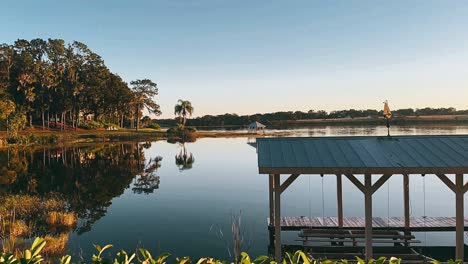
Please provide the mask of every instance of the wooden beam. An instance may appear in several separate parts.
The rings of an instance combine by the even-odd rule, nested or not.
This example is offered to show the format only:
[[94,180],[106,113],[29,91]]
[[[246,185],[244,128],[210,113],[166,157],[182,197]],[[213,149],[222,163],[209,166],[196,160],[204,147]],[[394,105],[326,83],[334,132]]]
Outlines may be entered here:
[[337,176],[337,205],[338,225],[340,228],[343,227],[343,207],[342,188],[342,175],[340,174],[335,176]]
[[350,174],[345,174],[346,177],[358,188],[361,192],[365,193],[365,189],[364,186],[354,175]]
[[275,198],[274,196],[275,204],[274,215],[275,231],[274,236],[275,234],[275,259],[277,263],[280,263],[282,258],[281,241],[281,229],[280,216],[281,218],[280,199],[281,194],[280,185],[280,175],[275,173],[274,178],[274,183],[275,189],[274,187]]
[[389,178],[393,175],[391,174],[384,174],[384,176],[383,174],[372,187],[372,193],[375,193]]
[[373,259],[372,235],[372,183],[371,174],[366,174],[365,177],[364,193],[365,197],[365,252],[366,260],[368,261],[372,259]]
[[456,193],[456,259],[464,261],[464,174],[457,174],[455,180],[458,190]]
[[465,194],[468,190],[468,183],[466,183],[465,185],[464,183],[463,191]]
[[450,188],[453,192],[457,192],[456,186],[446,175],[442,174],[436,174],[436,175],[441,181],[445,183],[446,186]]
[[280,188],[280,192],[282,193],[297,179],[300,174],[293,174],[289,176],[283,184],[281,184]]

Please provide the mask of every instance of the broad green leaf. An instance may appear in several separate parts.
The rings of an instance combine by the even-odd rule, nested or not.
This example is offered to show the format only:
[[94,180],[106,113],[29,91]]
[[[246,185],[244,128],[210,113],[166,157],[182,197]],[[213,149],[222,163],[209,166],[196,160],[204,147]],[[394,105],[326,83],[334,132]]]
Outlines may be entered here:
[[189,257],[185,257],[181,259],[177,258],[176,259],[179,264],[187,264],[191,263],[191,262]]
[[147,250],[143,248],[140,248],[139,250],[141,255],[143,256],[144,260],[148,260],[151,259],[152,261],[152,256],[150,252]]
[[321,261],[320,264],[335,264],[337,263],[331,260],[323,260],[325,261]]
[[98,252],[102,251],[101,250],[101,246],[99,245],[93,244],[93,245]]
[[297,251],[296,254],[297,254],[301,257],[304,264],[310,264],[310,260],[303,251]]
[[164,253],[159,256],[158,257],[156,261],[157,264],[161,264],[165,262],[164,261],[172,254],[166,253]]
[[30,260],[32,256],[31,251],[27,249],[24,251],[24,257],[26,260]]
[[197,262],[196,264],[201,264],[207,261],[207,258],[200,258]]
[[250,256],[245,252],[241,252],[241,264],[251,264]]
[[71,256],[70,255],[66,255],[60,258],[60,264],[70,264],[71,260]]
[[38,255],[45,245],[46,243],[45,239],[39,237],[35,239],[31,247],[31,252],[32,256],[34,256]]
[[113,247],[113,245],[112,244],[108,244],[104,246],[100,251],[100,253],[101,253],[108,249]]
[[255,264],[262,264],[268,260],[269,260],[269,257],[267,256],[260,256],[256,258],[253,262]]
[[358,257],[356,257],[358,264],[366,264],[366,262],[362,259]]

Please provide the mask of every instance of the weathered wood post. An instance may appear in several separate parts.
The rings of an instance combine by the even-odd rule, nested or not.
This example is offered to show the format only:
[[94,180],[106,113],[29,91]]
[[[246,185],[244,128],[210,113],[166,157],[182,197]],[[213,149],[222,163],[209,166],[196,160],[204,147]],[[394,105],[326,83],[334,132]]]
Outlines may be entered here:
[[269,233],[270,245],[273,245],[274,241],[274,233],[271,227],[275,226],[274,225],[274,176],[273,174],[269,174],[269,224]]
[[405,238],[405,246],[408,246],[406,236],[410,235],[410,213],[409,194],[409,175],[404,173],[403,177],[403,181],[404,207],[404,212],[405,232],[404,230]]
[[364,191],[365,199],[365,246],[366,260],[369,260],[373,258],[372,239],[372,185],[371,174],[365,174],[365,184],[364,188],[365,192]]
[[452,182],[446,175],[442,174],[436,174],[437,177],[448,187],[455,193],[456,205],[456,251],[455,255],[456,259],[464,260],[464,194],[468,188],[468,183],[465,187],[464,182],[464,174],[455,174],[455,183]]
[[342,175],[340,174],[337,175],[337,207],[338,223],[338,227],[341,228],[343,227],[343,207],[342,188]]
[[456,198],[456,259],[464,260],[464,174],[456,174],[456,194],[455,192]]
[[278,263],[280,262],[282,257],[281,244],[281,235],[280,216],[281,218],[280,199],[281,192],[280,183],[280,175],[275,173],[274,178],[274,191],[275,195],[274,200],[275,207],[274,210],[275,238],[275,259]]

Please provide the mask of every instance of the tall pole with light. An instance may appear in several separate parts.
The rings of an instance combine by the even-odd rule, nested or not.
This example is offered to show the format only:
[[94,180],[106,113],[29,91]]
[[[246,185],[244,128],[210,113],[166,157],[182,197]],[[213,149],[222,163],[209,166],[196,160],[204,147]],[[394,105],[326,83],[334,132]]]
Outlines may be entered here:
[[385,120],[386,118],[387,135],[389,138],[390,136],[390,118],[392,117],[392,113],[391,112],[388,104],[388,100],[385,100],[384,103],[384,108],[383,113]]

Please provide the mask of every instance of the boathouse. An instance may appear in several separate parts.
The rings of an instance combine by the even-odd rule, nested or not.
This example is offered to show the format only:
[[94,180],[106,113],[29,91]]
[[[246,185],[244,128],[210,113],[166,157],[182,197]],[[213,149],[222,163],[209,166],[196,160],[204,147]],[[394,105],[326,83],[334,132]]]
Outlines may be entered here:
[[[365,240],[365,255],[367,259],[373,258],[373,231],[384,227],[379,225],[379,219],[372,217],[372,196],[391,176],[403,175],[404,218],[393,218],[391,228],[404,231],[454,230],[456,234],[456,259],[464,259],[464,233],[468,225],[468,219],[464,219],[464,193],[468,190],[468,186],[464,180],[464,174],[468,173],[468,135],[460,135],[440,136],[430,135],[428,136],[403,136],[381,137],[374,136],[344,137],[275,138],[257,138],[257,147],[259,174],[269,174],[269,200],[270,206],[268,224],[274,231],[274,239],[275,257],[278,262],[281,258],[281,230],[298,230],[308,228],[363,228]],[[281,217],[281,194],[301,175],[307,175],[311,177],[322,175],[335,175],[337,179],[337,217],[324,221],[317,221],[313,217]],[[430,219],[430,225],[421,226],[421,220],[410,216],[409,201],[409,179],[414,175],[435,174],[455,195],[455,217],[435,217]],[[365,218],[343,218],[342,177],[348,178],[364,195]],[[280,175],[289,175],[282,183]]]
[[249,133],[257,133],[261,131],[265,132],[264,131],[264,129],[267,127],[259,122],[255,121],[256,122],[253,122],[247,126],[248,132]]

